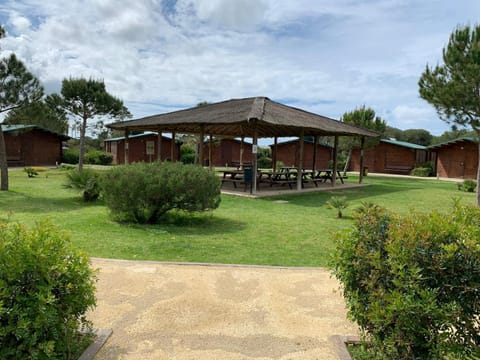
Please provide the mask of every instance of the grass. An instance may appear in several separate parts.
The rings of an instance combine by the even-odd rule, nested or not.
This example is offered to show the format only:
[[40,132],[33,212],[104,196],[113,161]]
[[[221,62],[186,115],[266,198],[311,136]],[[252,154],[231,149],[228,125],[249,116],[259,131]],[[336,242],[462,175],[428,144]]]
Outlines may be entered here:
[[[152,226],[120,224],[111,220],[107,209],[100,201],[94,204],[87,204],[82,201],[81,194],[63,187],[65,180],[65,171],[51,170],[29,179],[24,172],[19,170],[10,170],[10,192],[0,192],[0,219],[8,219],[30,225],[39,220],[46,218],[71,234],[72,241],[91,256],[111,258],[176,261],[295,266],[326,266],[334,246],[334,233],[352,226],[352,210],[365,201],[373,202],[400,213],[406,213],[414,209],[421,211],[438,210],[447,212],[454,197],[459,197],[463,203],[474,204],[475,194],[458,191],[455,183],[430,179],[404,179],[385,177],[366,177],[365,182],[371,186],[354,189],[296,195],[287,195],[275,198],[261,199],[251,199],[223,195],[220,207],[213,212],[190,215],[175,213],[169,215],[166,224]],[[325,204],[333,195],[346,196],[350,205],[344,212],[344,219],[337,219],[335,211],[327,209]],[[357,181],[353,176],[348,181]],[[275,202],[281,199],[289,202]]]

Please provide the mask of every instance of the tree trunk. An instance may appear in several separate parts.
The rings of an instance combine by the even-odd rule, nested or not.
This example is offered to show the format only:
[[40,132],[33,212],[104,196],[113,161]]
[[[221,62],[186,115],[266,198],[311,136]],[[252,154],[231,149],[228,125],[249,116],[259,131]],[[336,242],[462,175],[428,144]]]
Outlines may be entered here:
[[0,159],[1,179],[1,183],[0,190],[4,191],[8,191],[9,187],[8,180],[8,167],[7,160],[6,145],[5,143],[3,131],[0,124]]
[[349,165],[351,157],[352,152],[352,148],[350,146],[350,149],[349,149],[345,165],[343,171],[343,175],[346,176],[346,173],[349,167]]
[[83,170],[84,157],[85,151],[85,137],[87,122],[87,117],[84,115],[81,128],[80,131],[80,144],[79,161],[78,168],[80,172]]

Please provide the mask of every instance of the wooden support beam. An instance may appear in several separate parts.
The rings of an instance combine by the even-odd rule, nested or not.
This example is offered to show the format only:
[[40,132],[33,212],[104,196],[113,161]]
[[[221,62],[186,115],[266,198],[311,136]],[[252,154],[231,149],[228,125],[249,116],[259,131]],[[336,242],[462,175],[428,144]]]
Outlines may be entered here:
[[359,179],[359,183],[360,185],[363,181],[364,171],[364,154],[365,138],[363,135],[361,138],[360,161],[360,170]]
[[162,136],[163,138],[162,131],[160,130],[158,131],[157,144],[157,161],[160,162],[162,161],[161,154],[162,156]]
[[129,162],[129,132],[128,128],[125,128],[125,133],[124,150],[124,164],[128,164]]
[[274,145],[272,153],[272,163],[273,171],[276,172],[277,164],[277,152],[278,138],[276,135],[274,138]]
[[239,157],[240,155],[239,161],[239,165],[242,170],[243,166],[243,162],[244,148],[244,138],[243,134],[241,138],[240,148],[240,152]]
[[175,156],[175,151],[176,143],[175,145],[176,140],[175,139],[176,135],[175,132],[172,132],[171,146],[170,153],[170,157],[172,162],[176,161]]
[[258,142],[258,132],[255,123],[254,135],[253,135],[252,156],[252,160],[253,164],[252,169],[252,189],[251,193],[256,195],[257,189],[257,172],[258,166],[257,162]]
[[202,166],[203,166],[204,158],[204,146],[205,128],[204,124],[202,124],[200,125],[199,144],[199,165]]
[[337,134],[334,138],[333,158],[332,180],[332,187],[335,187],[336,183],[337,172],[338,160],[338,138]]
[[298,157],[297,170],[297,189],[299,192],[302,188],[303,183],[302,171],[303,173],[304,151],[304,130],[302,127],[299,139]]
[[313,175],[315,175],[317,158],[318,142],[318,137],[315,135],[313,139],[313,160],[312,167]]
[[213,141],[213,137],[211,133],[209,136],[209,153],[208,157],[209,161],[209,168],[212,169],[213,169],[212,156]]

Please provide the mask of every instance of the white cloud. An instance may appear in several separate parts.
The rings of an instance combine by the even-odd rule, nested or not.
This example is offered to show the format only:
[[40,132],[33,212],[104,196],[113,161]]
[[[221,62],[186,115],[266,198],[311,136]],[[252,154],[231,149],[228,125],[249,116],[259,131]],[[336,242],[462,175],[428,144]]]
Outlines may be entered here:
[[411,0],[367,0],[359,2],[348,0],[138,0],[133,2],[124,0],[47,1],[35,0],[5,0],[0,3],[0,21],[6,24],[9,37],[1,41],[2,55],[14,51],[41,80],[48,91],[58,91],[62,79],[69,76],[103,78],[109,91],[122,98],[136,117],[193,105],[199,102],[260,95],[289,102],[301,108],[335,118],[363,103],[372,107],[395,127],[406,128],[420,124],[424,127],[440,129],[443,125],[429,105],[419,98],[417,81],[427,62],[436,64],[451,31],[457,24],[468,22],[474,14],[480,13],[480,3],[463,0],[451,4],[445,0],[422,2]]

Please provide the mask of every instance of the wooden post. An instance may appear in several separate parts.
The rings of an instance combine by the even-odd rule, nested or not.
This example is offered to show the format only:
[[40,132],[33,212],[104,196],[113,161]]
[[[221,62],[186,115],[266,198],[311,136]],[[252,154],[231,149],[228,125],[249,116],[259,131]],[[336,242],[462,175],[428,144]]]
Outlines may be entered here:
[[175,159],[175,139],[176,135],[174,131],[172,131],[172,135],[171,144],[170,154],[171,162],[177,161]]
[[336,134],[334,138],[333,158],[332,180],[332,187],[335,187],[336,181],[337,172],[338,156],[338,137]]
[[244,137],[243,134],[241,138],[240,149],[240,153],[239,164],[241,170],[243,167],[243,163],[244,147]]
[[211,133],[209,136],[209,168],[211,169],[213,168],[212,159],[212,153],[213,141],[213,137]]
[[202,166],[203,166],[204,156],[204,143],[205,129],[204,124],[202,124],[200,125],[199,144],[199,165]]
[[157,161],[160,162],[162,161],[161,154],[162,156],[162,136],[163,136],[161,131],[158,131],[157,146]]
[[276,172],[277,162],[277,150],[278,138],[276,135],[274,138],[274,144],[272,156],[272,160],[273,164],[272,163],[273,172]]
[[252,189],[251,193],[256,195],[257,189],[257,170],[258,166],[257,162],[258,142],[258,134],[256,124],[254,125],[255,127],[253,136],[252,155]]
[[125,135],[124,152],[124,164],[128,164],[129,162],[129,132],[128,128],[125,128]]
[[364,170],[364,154],[365,138],[363,135],[361,138],[360,161],[360,169],[359,180],[359,184],[362,184],[363,180]]
[[313,139],[313,161],[312,166],[313,176],[315,176],[316,167],[317,155],[317,147],[318,137],[315,135]]
[[297,191],[301,191],[303,183],[303,179],[302,175],[303,169],[303,162],[304,154],[303,156],[304,148],[304,130],[302,127],[299,139],[299,147],[298,151],[299,153],[298,157],[297,178]]

